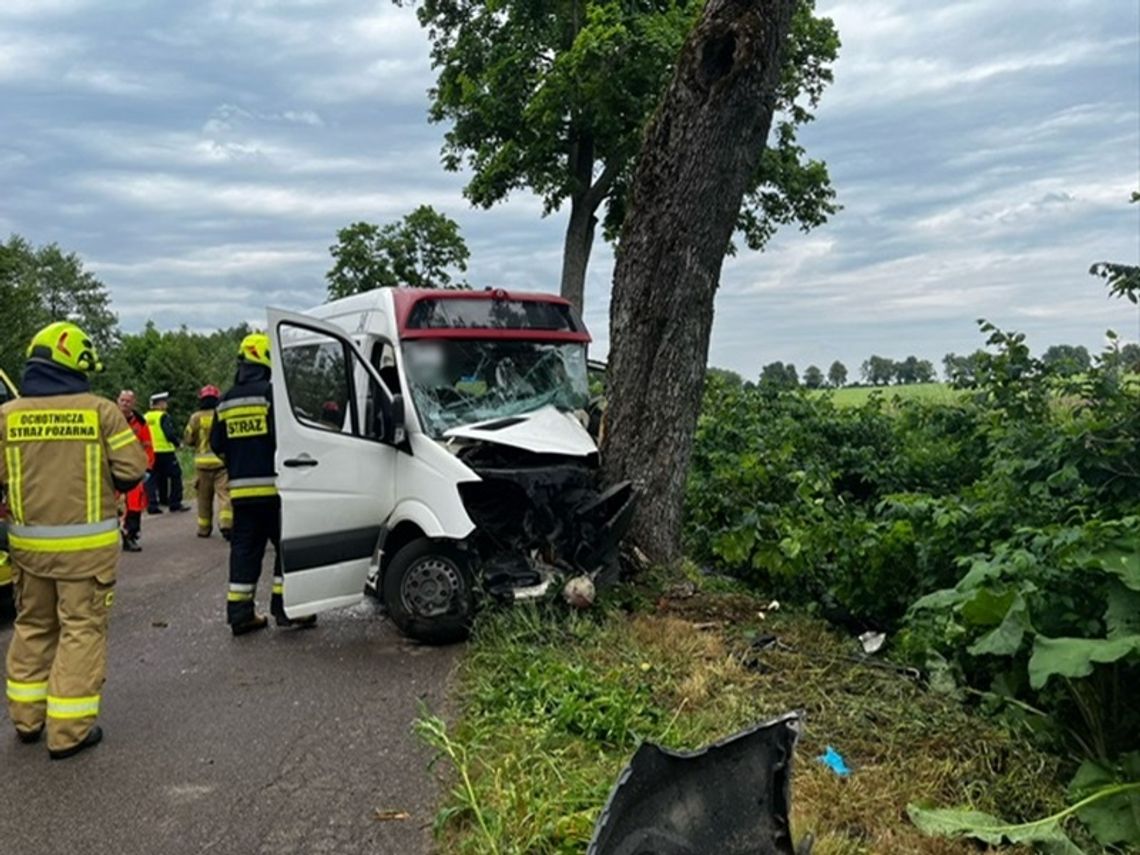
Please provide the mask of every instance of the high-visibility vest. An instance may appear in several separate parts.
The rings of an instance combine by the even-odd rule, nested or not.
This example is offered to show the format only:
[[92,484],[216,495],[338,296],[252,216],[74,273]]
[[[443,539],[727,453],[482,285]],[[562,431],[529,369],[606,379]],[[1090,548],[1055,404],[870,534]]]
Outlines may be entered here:
[[162,418],[166,415],[165,411],[151,410],[146,413],[145,419],[150,429],[152,442],[155,453],[172,453],[176,450],[174,445],[167,436],[161,425]]

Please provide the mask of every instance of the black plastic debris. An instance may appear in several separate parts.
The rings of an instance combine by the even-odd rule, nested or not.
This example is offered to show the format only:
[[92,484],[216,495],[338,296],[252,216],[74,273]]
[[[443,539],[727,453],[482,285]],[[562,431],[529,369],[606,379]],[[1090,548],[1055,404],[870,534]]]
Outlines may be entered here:
[[588,853],[596,855],[794,855],[789,820],[791,764],[801,721],[799,713],[790,713],[772,721],[759,724],[697,752],[674,752],[646,742],[637,750],[628,766],[623,770],[598,821]]

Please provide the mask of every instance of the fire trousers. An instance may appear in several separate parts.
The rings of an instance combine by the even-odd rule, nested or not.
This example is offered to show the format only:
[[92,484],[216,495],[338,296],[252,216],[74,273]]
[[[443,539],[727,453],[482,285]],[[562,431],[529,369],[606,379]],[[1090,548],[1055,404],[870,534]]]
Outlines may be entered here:
[[141,515],[148,505],[148,500],[145,483],[141,483],[124,495],[124,501],[125,509],[122,522],[122,530],[125,537],[130,540],[136,540],[141,532]]
[[211,534],[214,515],[214,498],[217,497],[219,508],[218,516],[219,528],[225,534],[233,528],[233,512],[230,499],[227,470],[223,467],[217,468],[197,468],[196,482],[198,511],[198,534],[205,536]]
[[23,572],[17,566],[14,579],[18,613],[6,661],[8,712],[18,731],[30,733],[46,727],[48,749],[62,751],[81,743],[96,721],[106,669],[106,630],[114,593],[114,572],[77,580],[50,579]]
[[275,497],[233,501],[233,528],[231,536],[229,584],[227,595],[227,621],[230,625],[245,623],[254,617],[256,589],[267,545],[272,542],[275,553],[271,602],[271,613],[278,618],[284,618],[283,601],[283,582],[280,551],[280,499]]
[[156,453],[152,477],[145,482],[149,500],[149,510],[156,511],[160,505],[166,504],[171,508],[181,507],[183,494],[182,471],[175,452]]

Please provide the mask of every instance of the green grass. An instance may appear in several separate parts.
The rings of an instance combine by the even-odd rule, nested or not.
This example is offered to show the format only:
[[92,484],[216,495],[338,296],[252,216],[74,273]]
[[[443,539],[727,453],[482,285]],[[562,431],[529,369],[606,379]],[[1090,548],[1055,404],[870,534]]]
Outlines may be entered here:
[[880,387],[846,387],[836,390],[831,393],[837,406],[844,407],[856,407],[866,403],[872,394],[878,394],[888,401],[897,398],[904,400],[920,400],[941,403],[954,403],[961,397],[962,392],[954,389],[946,383],[929,383]]
[[[678,748],[697,748],[754,723],[798,708],[806,712],[806,731],[798,747],[792,797],[794,836],[815,835],[815,855],[879,852],[975,853],[971,843],[923,837],[906,819],[907,802],[973,806],[1012,819],[1030,819],[1053,812],[1065,803],[1056,780],[1058,761],[1035,750],[1001,726],[965,712],[956,700],[925,690],[893,672],[851,662],[855,642],[836,635],[815,619],[777,612],[759,618],[760,601],[725,590],[678,599],[650,595],[633,613],[612,606],[573,614],[552,605],[483,612],[457,680],[458,719],[452,726],[425,712],[416,730],[439,754],[450,790],[435,825],[440,850],[450,853],[576,853],[584,851],[599,812],[619,772],[643,738]],[[840,778],[813,759],[835,745],[855,771],[851,778]],[[761,632],[774,632],[786,646],[760,653],[761,669],[750,664],[749,640]]]

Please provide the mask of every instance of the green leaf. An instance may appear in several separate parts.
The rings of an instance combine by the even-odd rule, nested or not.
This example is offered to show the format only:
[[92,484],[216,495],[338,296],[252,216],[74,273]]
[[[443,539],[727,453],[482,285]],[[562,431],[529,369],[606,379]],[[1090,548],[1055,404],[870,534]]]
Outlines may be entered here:
[[1032,629],[1029,619],[1027,605],[1023,597],[1018,593],[1013,599],[999,626],[983,636],[968,649],[969,654],[977,656],[982,655],[1012,656],[1020,649],[1026,632]]
[[1140,634],[1140,593],[1114,583],[1107,593],[1107,605],[1105,615],[1105,622],[1109,640]]
[[907,807],[908,816],[918,829],[929,836],[953,837],[968,836],[996,845],[1006,840],[1012,843],[1038,843],[1044,851],[1057,855],[1084,855],[1083,851],[1069,840],[1061,829],[1058,816],[1021,824],[1010,824],[984,812],[962,809],[927,809],[910,803]]
[[[1078,815],[1101,844],[1130,843],[1140,845],[1140,788],[1127,791],[1122,791],[1089,804],[1078,811]],[[1080,797],[1092,792],[1104,790],[1120,783],[1119,776],[1110,768],[1095,761],[1089,760],[1081,765],[1069,786],[1070,795]],[[1132,752],[1125,764],[1125,771],[1140,761],[1140,752]]]
[[1091,675],[1095,663],[1111,663],[1140,652],[1140,633],[1111,639],[1051,638],[1036,636],[1028,667],[1031,687],[1041,689],[1052,675],[1068,677],[1085,677]]
[[1015,592],[1006,590],[998,594],[987,588],[977,588],[973,597],[962,604],[960,611],[964,619],[973,625],[992,626],[999,624],[1008,613],[1015,598]]
[[1086,557],[1091,560],[1099,562],[1103,570],[1118,577],[1123,584],[1132,590],[1140,592],[1140,553],[1133,547],[1121,545],[1117,547],[1090,554]]

